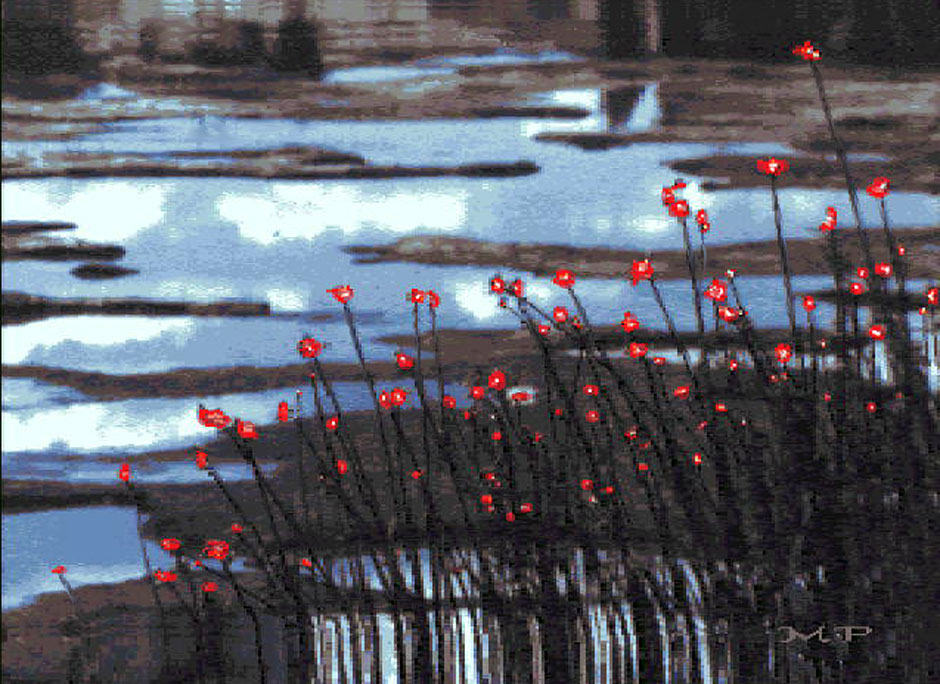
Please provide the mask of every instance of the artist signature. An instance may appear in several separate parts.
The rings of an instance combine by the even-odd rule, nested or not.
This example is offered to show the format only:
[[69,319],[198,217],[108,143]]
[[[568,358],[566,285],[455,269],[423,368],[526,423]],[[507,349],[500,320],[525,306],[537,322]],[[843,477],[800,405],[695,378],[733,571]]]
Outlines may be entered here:
[[819,626],[813,631],[807,633],[803,633],[790,626],[783,626],[777,627],[775,631],[779,632],[783,631],[784,639],[777,639],[777,643],[789,643],[798,639],[805,643],[814,638],[823,643],[829,643],[835,639],[850,643],[854,638],[868,636],[873,630],[870,626],[843,626],[832,627],[835,637],[827,638],[823,636],[825,626]]

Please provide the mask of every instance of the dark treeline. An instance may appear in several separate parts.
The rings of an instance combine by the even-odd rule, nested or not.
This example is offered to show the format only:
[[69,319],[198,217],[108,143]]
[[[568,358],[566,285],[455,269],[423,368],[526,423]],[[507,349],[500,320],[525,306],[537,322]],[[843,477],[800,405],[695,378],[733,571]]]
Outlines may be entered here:
[[[207,66],[267,65],[278,71],[305,72],[318,78],[324,69],[316,23],[305,19],[291,19],[279,23],[271,51],[266,46],[264,26],[257,22],[240,22],[232,24],[214,36],[205,36],[187,46],[184,54],[176,54],[166,49],[162,28],[158,22],[146,22],[140,26],[137,55],[147,63],[184,61]],[[93,69],[98,59],[84,52],[77,30],[67,23],[27,19],[4,21],[2,29],[2,49],[3,71],[8,74],[39,75],[53,73],[76,73]]]
[[644,53],[646,14],[659,8],[662,53],[671,57],[713,57],[772,61],[787,60],[792,57],[786,47],[810,40],[829,56],[853,63],[892,66],[937,66],[940,62],[940,5],[934,0],[887,0],[881,3],[865,0],[706,0],[601,0],[601,20],[607,55],[613,59],[630,58]]
[[2,59],[3,71],[35,75],[57,72],[78,72],[90,65],[91,61],[82,49],[76,31],[68,25],[46,21],[39,22],[35,21],[8,20],[3,22],[2,31]]

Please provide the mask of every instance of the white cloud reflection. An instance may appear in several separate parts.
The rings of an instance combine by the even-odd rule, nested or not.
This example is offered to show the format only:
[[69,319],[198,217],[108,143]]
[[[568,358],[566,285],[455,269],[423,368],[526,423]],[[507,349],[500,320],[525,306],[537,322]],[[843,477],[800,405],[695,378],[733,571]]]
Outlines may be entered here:
[[63,221],[76,223],[76,231],[65,232],[63,236],[89,240],[123,242],[143,230],[162,223],[166,193],[164,187],[147,183],[146,179],[130,182],[110,179],[78,182],[67,179],[43,179],[39,180],[5,182],[2,187],[2,220]]
[[327,230],[340,230],[348,234],[366,230],[405,233],[421,230],[454,231],[463,228],[466,218],[467,195],[464,191],[431,192],[424,188],[419,191],[385,194],[370,184],[366,187],[361,185],[325,183],[316,184],[274,183],[266,191],[257,193],[224,194],[218,201],[217,208],[220,216],[235,223],[245,238],[267,245],[280,238],[314,238]]
[[61,343],[69,341],[91,346],[104,346],[119,345],[131,341],[150,341],[168,334],[173,335],[182,341],[194,331],[194,321],[188,318],[154,319],[143,316],[63,316],[15,326],[5,326],[3,332],[3,342],[0,354],[3,364],[19,364],[25,362],[33,351],[43,348],[54,348]]

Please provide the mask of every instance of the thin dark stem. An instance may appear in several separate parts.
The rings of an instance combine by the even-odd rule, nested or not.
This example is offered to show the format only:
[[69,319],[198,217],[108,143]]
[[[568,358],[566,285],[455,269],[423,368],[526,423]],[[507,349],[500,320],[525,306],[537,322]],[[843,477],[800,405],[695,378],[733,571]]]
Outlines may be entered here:
[[866,264],[870,272],[874,269],[867,235],[862,227],[857,195],[857,190],[849,169],[845,148],[835,129],[831,111],[826,95],[821,72],[815,62],[809,62],[812,71],[830,135],[834,145],[838,160],[843,170],[847,190],[857,230],[861,243]]
[[776,185],[776,176],[770,175],[773,203],[773,210],[777,241],[782,263],[787,302],[787,311],[792,339],[795,344],[797,340],[796,329],[796,323],[794,303],[791,279],[791,273],[786,244],[782,231],[782,217]]

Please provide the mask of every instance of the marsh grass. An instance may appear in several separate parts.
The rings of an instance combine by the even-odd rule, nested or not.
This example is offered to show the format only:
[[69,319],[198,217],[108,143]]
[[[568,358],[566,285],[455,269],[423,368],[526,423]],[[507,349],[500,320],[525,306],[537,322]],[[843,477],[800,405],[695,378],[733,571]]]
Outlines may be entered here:
[[[698,282],[705,277],[704,238],[697,261],[682,218],[702,363],[693,365],[652,274],[648,286],[683,362],[677,371],[690,389],[686,399],[675,395],[675,371],[656,362],[655,350],[616,360],[607,351],[636,341],[631,332],[613,340],[596,332],[573,283],[567,288],[576,317],[561,323],[518,289],[499,289],[502,306],[529,333],[541,378],[515,377],[509,368],[477,368],[467,382],[486,389],[467,409],[459,409],[445,396],[435,306],[412,300],[413,367],[402,371],[402,386],[421,408],[385,407],[368,370],[349,300],[341,305],[373,404],[368,452],[338,401],[318,358],[310,358],[313,415],[304,414],[298,396],[293,419],[298,437],[296,491],[282,492],[259,470],[251,440],[232,426],[223,430],[252,468],[263,515],[253,520],[212,466],[206,468],[243,532],[226,534],[234,555],[251,559],[250,572],[232,573],[230,559],[193,568],[197,549],[180,550],[176,564],[190,597],[168,582],[194,633],[191,681],[365,682],[397,675],[397,681],[606,682],[774,682],[927,682],[930,626],[937,624],[921,597],[936,594],[929,521],[937,516],[938,422],[904,309],[889,299],[848,300],[837,230],[826,241],[837,295],[834,337],[808,313],[805,328],[797,324],[776,186],[770,178],[777,236],[783,262],[790,338],[801,360],[781,364],[770,341],[754,325],[732,276],[727,284],[740,318],[714,327],[732,332],[736,343],[718,351],[725,364],[708,364]],[[783,645],[774,638],[788,624],[807,634],[820,625],[872,625],[867,641]],[[897,382],[887,385],[862,372],[875,348],[860,326],[861,309],[891,326],[883,352]],[[835,134],[818,67],[811,64],[848,187],[868,266],[873,266],[845,156]],[[889,227],[887,204],[881,199],[882,228],[902,296],[905,270]],[[427,374],[421,319],[428,312],[434,371]],[[517,382],[537,385],[536,401],[524,401],[509,390]],[[328,546],[322,543],[327,521],[347,531]],[[726,366],[744,349],[754,368]],[[218,592],[199,591],[207,578],[219,583]],[[167,616],[153,583],[165,634]],[[933,309],[923,323],[932,333]],[[390,639],[392,658],[380,655]]]

